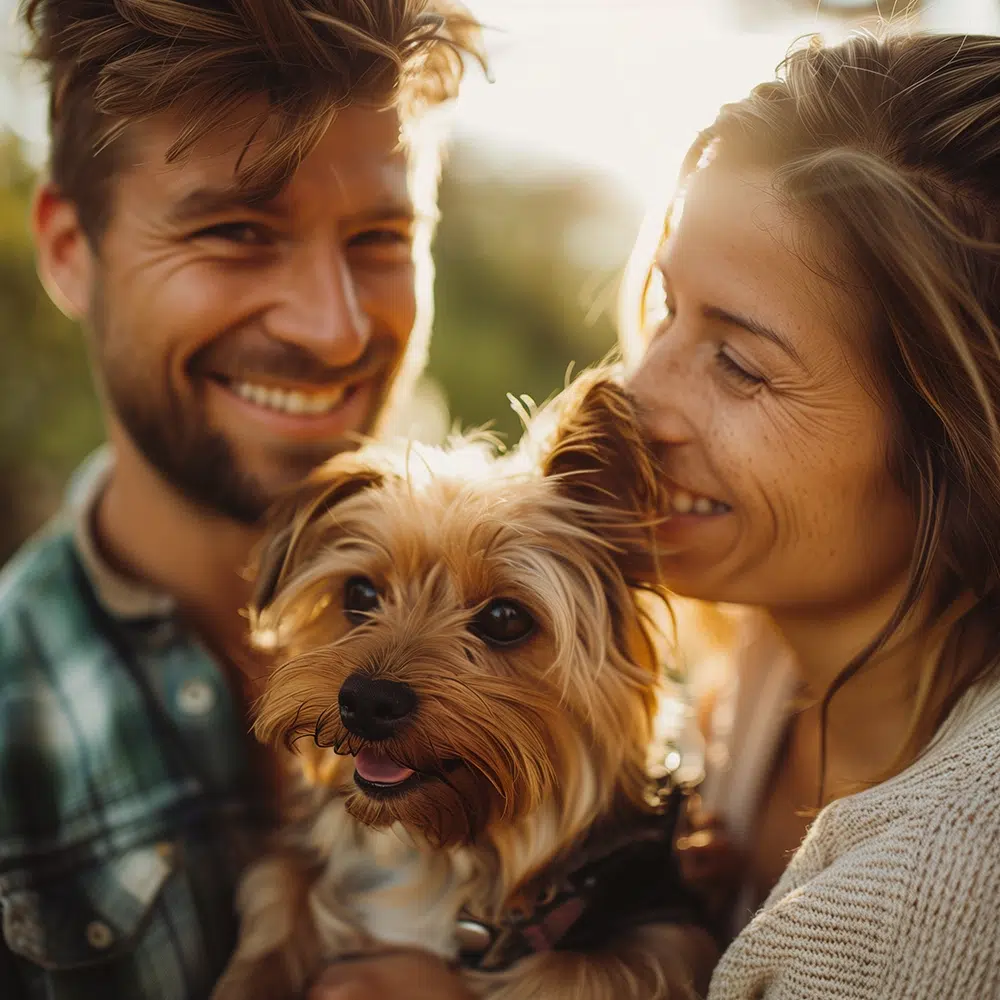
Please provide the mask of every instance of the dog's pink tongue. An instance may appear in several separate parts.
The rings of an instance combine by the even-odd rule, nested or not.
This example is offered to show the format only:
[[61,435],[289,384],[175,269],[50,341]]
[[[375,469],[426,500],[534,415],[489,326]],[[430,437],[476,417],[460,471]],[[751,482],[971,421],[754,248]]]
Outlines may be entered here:
[[400,783],[414,774],[413,769],[403,767],[397,764],[386,755],[366,746],[355,756],[355,765],[357,774],[363,779],[370,782],[389,785]]

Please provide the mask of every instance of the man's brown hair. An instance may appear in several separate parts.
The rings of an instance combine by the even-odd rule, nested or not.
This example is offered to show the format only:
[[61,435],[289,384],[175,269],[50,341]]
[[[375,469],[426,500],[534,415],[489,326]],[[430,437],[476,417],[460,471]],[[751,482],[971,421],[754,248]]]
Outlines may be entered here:
[[110,179],[122,162],[122,141],[130,126],[169,108],[183,108],[189,116],[167,155],[171,161],[184,155],[199,138],[224,125],[252,98],[266,97],[266,109],[251,116],[253,136],[266,130],[267,140],[259,154],[241,159],[236,167],[240,182],[252,188],[278,190],[324,133],[339,110],[351,103],[397,106],[405,119],[455,95],[463,72],[463,52],[482,60],[478,24],[458,2],[443,0],[24,0],[21,13],[32,38],[31,57],[46,68],[49,88],[50,170],[54,184],[76,205],[87,236],[96,241],[107,221]]

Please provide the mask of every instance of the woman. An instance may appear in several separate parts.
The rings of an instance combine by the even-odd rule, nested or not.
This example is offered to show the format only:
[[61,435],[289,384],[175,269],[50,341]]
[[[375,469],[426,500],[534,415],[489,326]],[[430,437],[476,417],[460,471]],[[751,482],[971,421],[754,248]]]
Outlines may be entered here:
[[689,153],[651,276],[665,314],[647,330],[631,385],[659,447],[673,493],[674,516],[662,530],[664,580],[682,596],[761,608],[791,654],[750,665],[731,725],[730,767],[746,774],[719,800],[740,821],[749,907],[767,901],[725,952],[712,981],[710,1000],[761,997],[1000,997],[1000,297],[1000,39],[950,36],[877,39],[864,35],[832,49],[814,45],[789,57],[780,78],[724,110]]
[[[662,531],[665,583],[686,597],[759,608],[792,656],[758,656],[733,718],[731,754],[734,765],[751,761],[746,782],[713,775],[745,848],[744,884],[750,909],[767,899],[723,954],[712,982],[709,999],[1000,997],[1000,457],[1000,39],[949,36],[877,39],[865,36],[834,48],[811,47],[790,57],[781,78],[726,109],[690,152],[648,285],[662,289],[665,315],[632,345],[640,356],[631,380],[671,482],[674,515]],[[326,997],[377,997],[462,996],[461,988],[429,959],[401,957],[332,970]]]

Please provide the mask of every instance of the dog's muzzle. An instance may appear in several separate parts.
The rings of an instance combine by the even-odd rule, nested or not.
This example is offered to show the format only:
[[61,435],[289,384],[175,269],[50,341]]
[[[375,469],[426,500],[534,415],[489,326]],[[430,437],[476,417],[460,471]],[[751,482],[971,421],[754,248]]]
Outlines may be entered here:
[[341,721],[349,732],[366,740],[373,741],[385,740],[396,734],[417,708],[417,697],[413,689],[404,683],[371,677],[359,672],[348,677],[341,687],[338,700]]

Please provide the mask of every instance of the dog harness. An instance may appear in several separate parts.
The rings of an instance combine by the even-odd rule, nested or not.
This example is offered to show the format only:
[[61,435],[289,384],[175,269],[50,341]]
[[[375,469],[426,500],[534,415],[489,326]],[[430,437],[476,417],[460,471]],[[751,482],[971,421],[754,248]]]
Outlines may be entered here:
[[561,870],[554,871],[535,897],[534,904],[524,910],[512,908],[493,924],[463,911],[456,926],[460,947],[459,966],[483,972],[502,971],[528,955],[548,951],[591,951],[630,928],[656,923],[706,924],[698,902],[681,879],[674,850],[674,835],[685,791],[665,779],[652,792],[657,807],[615,838],[599,840],[591,836]]

